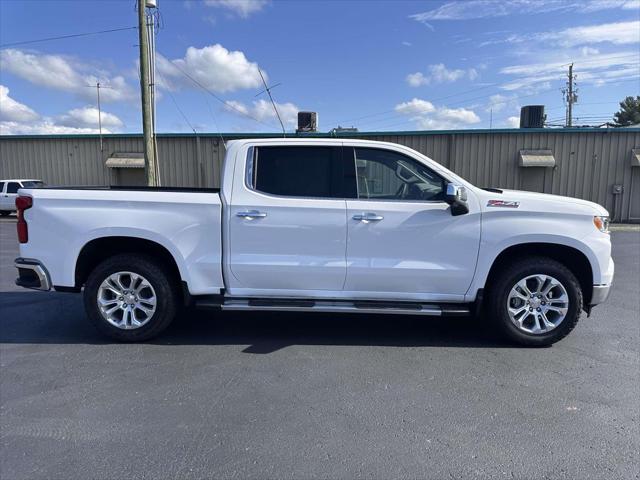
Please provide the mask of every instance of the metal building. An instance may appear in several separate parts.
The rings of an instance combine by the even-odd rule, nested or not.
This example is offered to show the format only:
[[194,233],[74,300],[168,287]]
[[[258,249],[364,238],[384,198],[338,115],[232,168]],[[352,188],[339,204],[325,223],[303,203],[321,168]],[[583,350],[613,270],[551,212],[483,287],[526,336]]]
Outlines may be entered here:
[[[601,129],[575,128],[571,129],[529,129],[338,133],[334,136],[345,138],[362,138],[400,143],[423,153],[477,185],[536,191],[588,199],[606,207],[616,222],[640,222],[640,128]],[[14,136],[0,136],[0,178],[40,178],[49,184],[66,185],[80,185],[139,184],[144,182],[143,140],[141,134],[115,134],[104,136],[102,152],[98,135]],[[219,187],[221,166],[225,151],[222,140],[280,136],[273,134],[158,134],[159,164],[163,186]],[[308,137],[323,137],[329,134],[299,134]]]

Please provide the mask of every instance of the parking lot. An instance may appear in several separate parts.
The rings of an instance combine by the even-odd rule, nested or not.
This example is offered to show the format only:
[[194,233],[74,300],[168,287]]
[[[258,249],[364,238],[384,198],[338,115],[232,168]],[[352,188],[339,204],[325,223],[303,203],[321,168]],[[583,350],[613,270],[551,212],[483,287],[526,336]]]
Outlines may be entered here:
[[112,343],[97,334],[84,318],[80,295],[28,291],[14,286],[13,260],[17,255],[14,219],[0,219],[0,415],[0,479],[238,478],[590,478],[638,478],[640,449],[640,232],[617,231],[612,234],[617,271],[612,296],[558,345],[541,349],[514,348],[493,336],[485,322],[463,318],[431,318],[353,315],[185,312],[161,338],[147,344],[129,345]]

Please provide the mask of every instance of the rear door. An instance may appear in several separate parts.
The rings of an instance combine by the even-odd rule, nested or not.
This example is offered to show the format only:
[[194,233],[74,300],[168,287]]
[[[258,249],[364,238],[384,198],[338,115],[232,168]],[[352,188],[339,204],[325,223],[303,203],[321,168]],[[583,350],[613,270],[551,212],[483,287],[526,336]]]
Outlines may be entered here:
[[347,200],[348,243],[347,248],[347,277],[344,289],[356,296],[370,298],[440,300],[445,301],[462,300],[471,283],[475,268],[480,238],[480,213],[476,204],[466,215],[452,216],[449,205],[444,201],[446,179],[417,160],[396,151],[374,148],[345,148],[345,154],[355,165],[357,199]]
[[346,204],[343,191],[343,167],[340,144],[323,146],[274,146],[268,145],[251,147],[242,159],[236,163],[228,221],[229,235],[228,264],[231,274],[228,280],[231,295],[252,295],[311,296],[342,289],[346,274]]

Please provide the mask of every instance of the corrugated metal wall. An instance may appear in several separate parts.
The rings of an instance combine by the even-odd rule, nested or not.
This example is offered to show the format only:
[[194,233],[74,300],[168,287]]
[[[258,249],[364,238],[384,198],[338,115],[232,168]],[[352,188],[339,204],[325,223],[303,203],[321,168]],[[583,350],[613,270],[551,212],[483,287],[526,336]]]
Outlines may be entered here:
[[[477,185],[518,189],[522,188],[591,200],[605,206],[618,221],[640,221],[640,168],[631,166],[632,148],[640,148],[640,129],[587,129],[581,130],[538,130],[423,132],[407,132],[395,134],[360,133],[351,137],[400,143],[423,153]],[[103,165],[112,152],[141,152],[143,147],[141,135],[106,135],[101,153],[99,138],[95,136],[25,137],[0,136],[0,178],[41,178],[50,184],[69,185],[108,185],[117,181],[115,174]],[[219,186],[224,147],[218,135],[167,135],[158,136],[159,163],[164,186]],[[518,152],[525,149],[552,149],[556,162],[556,168],[523,168],[518,166]],[[612,193],[613,185],[622,185],[623,193],[617,196]],[[253,135],[229,135],[225,138],[246,138]]]

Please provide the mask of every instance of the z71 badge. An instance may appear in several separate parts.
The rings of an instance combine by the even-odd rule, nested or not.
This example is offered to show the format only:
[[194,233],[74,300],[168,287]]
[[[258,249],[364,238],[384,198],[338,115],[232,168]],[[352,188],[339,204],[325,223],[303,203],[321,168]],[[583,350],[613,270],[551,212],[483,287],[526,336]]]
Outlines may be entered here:
[[495,200],[489,200],[487,204],[487,207],[497,207],[514,208],[518,208],[520,202],[515,201]]

